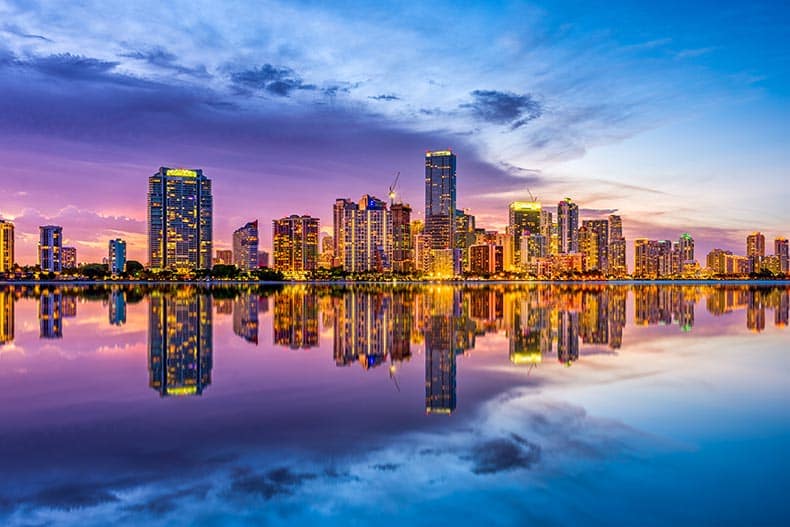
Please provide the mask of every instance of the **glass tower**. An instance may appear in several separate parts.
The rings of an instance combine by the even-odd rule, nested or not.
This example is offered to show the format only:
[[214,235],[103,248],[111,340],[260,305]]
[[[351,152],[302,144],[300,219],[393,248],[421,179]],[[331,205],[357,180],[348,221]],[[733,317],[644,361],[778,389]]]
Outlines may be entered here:
[[451,151],[428,151],[425,156],[425,232],[432,250],[453,249],[455,212],[456,208],[456,155]]

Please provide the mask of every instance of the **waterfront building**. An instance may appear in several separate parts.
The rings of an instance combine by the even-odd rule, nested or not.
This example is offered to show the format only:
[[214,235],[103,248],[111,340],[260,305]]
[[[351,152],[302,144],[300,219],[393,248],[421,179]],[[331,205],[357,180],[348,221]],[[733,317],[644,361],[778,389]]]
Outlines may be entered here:
[[40,226],[40,238],[38,247],[39,263],[41,271],[59,273],[63,270],[62,261],[62,227],[51,225]]
[[120,274],[125,271],[126,263],[126,241],[120,239],[109,240],[108,249],[108,261],[109,269],[112,274]]
[[488,244],[474,244],[469,249],[469,270],[472,275],[480,276],[481,275],[492,275],[503,271],[503,250],[502,245]]
[[393,239],[392,230],[392,219],[385,202],[370,195],[363,195],[358,205],[344,207],[344,214],[341,227],[335,229],[345,237],[343,245],[343,267],[345,271],[354,273],[375,271],[384,272],[392,270]]
[[269,266],[269,252],[265,251],[259,251],[258,254],[258,267],[263,267],[268,268]]
[[569,197],[558,203],[557,211],[558,221],[558,253],[575,253],[579,252],[578,232],[578,223],[579,219],[578,214],[578,205],[574,203]]
[[509,215],[508,232],[513,236],[514,256],[513,254],[515,267],[524,267],[526,261],[521,256],[521,239],[523,235],[537,234],[541,234],[542,207],[540,202],[534,201],[516,201],[509,204]]
[[333,241],[334,245],[333,250],[333,267],[343,267],[345,263],[345,243],[346,237],[345,233],[346,221],[346,217],[354,211],[358,210],[358,204],[349,198],[337,198],[333,206]]
[[607,272],[609,266],[608,261],[609,237],[609,225],[607,220],[584,220],[579,235],[580,252],[584,255],[584,261],[583,265],[585,271],[599,271],[603,273]]
[[11,273],[14,269],[15,258],[14,247],[14,224],[7,220],[0,219],[0,273]]
[[[450,149],[441,151],[428,151],[425,155],[425,217],[424,232],[428,246],[433,251],[452,250],[454,246],[454,238],[456,210],[456,156]],[[432,269],[436,274],[436,269]]]
[[258,221],[256,220],[248,223],[233,232],[233,257],[234,265],[239,269],[243,271],[251,271],[256,269],[258,265],[258,245],[259,241],[258,230]]
[[187,270],[211,267],[213,227],[213,204],[211,182],[200,169],[191,169],[161,167],[156,173],[149,177],[148,196],[148,252],[149,266],[153,269],[170,269]]
[[781,273],[786,274],[790,271],[789,267],[790,261],[790,257],[788,239],[784,238],[776,238],[774,244],[774,253],[779,261],[779,269]]
[[522,269],[533,273],[537,273],[537,259],[546,258],[549,254],[549,245],[548,241],[543,234],[526,233],[521,237],[520,257],[522,262],[521,267]]
[[414,252],[412,243],[411,228],[411,207],[407,204],[395,202],[390,207],[390,213],[392,220],[392,271],[400,273],[408,273],[414,271]]
[[476,243],[475,226],[476,220],[474,216],[461,210],[455,210],[455,217],[454,247],[460,251],[461,259],[461,267],[464,271],[469,269],[469,248]]
[[667,277],[672,274],[672,242],[669,240],[650,240],[642,238],[635,240],[634,245],[635,252],[634,253],[635,264],[634,269],[634,276],[640,278],[658,278]]
[[78,265],[77,264],[77,251],[76,247],[70,246],[63,246],[61,250],[61,254],[62,266],[63,269],[76,269]]
[[679,273],[686,273],[696,267],[694,247],[694,240],[689,233],[683,233],[679,239],[678,245],[679,267]]
[[732,255],[732,251],[728,251],[718,248],[716,248],[709,252],[706,258],[707,268],[715,274],[725,274],[726,264],[725,255]]
[[317,267],[318,253],[319,219],[305,215],[301,216],[293,215],[272,221],[273,227],[274,269],[288,273],[297,273],[314,271]]
[[746,257],[749,258],[750,266],[750,272],[759,272],[761,269],[763,259],[765,255],[765,238],[763,234],[759,232],[753,232],[747,236],[746,245]]

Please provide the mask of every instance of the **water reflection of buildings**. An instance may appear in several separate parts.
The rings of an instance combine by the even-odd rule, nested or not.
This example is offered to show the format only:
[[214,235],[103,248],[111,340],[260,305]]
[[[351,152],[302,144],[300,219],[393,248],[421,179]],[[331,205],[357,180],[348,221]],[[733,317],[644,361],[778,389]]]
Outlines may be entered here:
[[698,299],[696,290],[692,288],[652,285],[634,287],[635,309],[635,324],[640,325],[670,325],[676,322],[683,331],[690,331],[694,325],[695,317],[694,309]]
[[109,300],[108,315],[110,325],[120,326],[126,324],[126,295],[125,291],[118,289],[113,289],[110,294]]
[[149,309],[149,385],[163,396],[176,396],[200,394],[211,382],[212,356],[212,301],[209,295],[199,294],[189,288],[181,291],[167,293],[155,292],[151,294]]
[[274,297],[273,324],[274,344],[286,346],[292,349],[305,349],[318,346],[319,341],[318,300],[316,293],[309,290],[303,286],[292,286],[286,288]]
[[449,286],[437,286],[421,295],[426,303],[424,326],[425,356],[425,402],[426,414],[451,414],[456,408],[456,354],[464,350],[458,348],[459,338],[459,326],[464,327],[462,307],[462,294],[460,290]]
[[14,341],[15,308],[14,304],[15,300],[12,290],[8,289],[9,290],[0,290],[0,345]]
[[39,307],[38,311],[39,315],[40,334],[40,338],[55,339],[62,338],[63,298],[60,292],[46,291],[41,293],[39,300]]
[[235,334],[241,337],[246,341],[258,345],[259,325],[259,320],[258,316],[259,310],[259,301],[258,296],[245,291],[239,295],[233,302],[233,330]]

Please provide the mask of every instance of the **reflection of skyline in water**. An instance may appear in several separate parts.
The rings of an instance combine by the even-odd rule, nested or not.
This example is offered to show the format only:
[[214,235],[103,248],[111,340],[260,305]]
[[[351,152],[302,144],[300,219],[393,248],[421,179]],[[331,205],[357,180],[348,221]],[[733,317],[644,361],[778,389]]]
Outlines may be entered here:
[[533,368],[550,359],[570,367],[588,350],[621,349],[630,295],[633,308],[631,319],[635,326],[674,326],[682,332],[691,331],[697,322],[694,310],[701,306],[714,317],[745,310],[745,327],[752,331],[764,331],[768,310],[773,310],[774,326],[787,327],[790,304],[787,287],[668,285],[651,284],[627,286],[561,284],[515,287],[505,285],[460,287],[450,285],[381,287],[365,285],[342,287],[296,285],[277,289],[184,287],[165,290],[116,286],[110,288],[4,287],[0,292],[0,345],[14,341],[15,299],[34,297],[38,303],[39,335],[43,340],[64,338],[64,319],[77,316],[78,297],[84,301],[101,300],[106,307],[109,325],[120,326],[127,322],[127,300],[138,302],[147,296],[149,304],[148,346],[150,386],[163,395],[200,394],[211,382],[212,355],[212,313],[232,316],[233,333],[248,343],[259,344],[260,318],[273,304],[271,328],[274,345],[293,350],[319,347],[324,327],[332,332],[332,359],[338,368],[358,364],[364,371],[388,364],[392,376],[400,362],[411,360],[415,350],[425,352],[425,407],[427,413],[451,413],[456,409],[457,358],[474,349],[478,337],[488,334],[502,334],[508,339],[507,356],[512,365]]

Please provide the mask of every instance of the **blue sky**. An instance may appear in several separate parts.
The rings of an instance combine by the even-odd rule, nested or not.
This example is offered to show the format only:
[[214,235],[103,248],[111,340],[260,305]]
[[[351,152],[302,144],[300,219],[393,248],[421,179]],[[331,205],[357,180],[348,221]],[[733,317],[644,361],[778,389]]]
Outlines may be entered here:
[[67,241],[77,245],[86,259],[103,256],[107,237],[124,236],[131,240],[130,256],[144,260],[145,178],[160,165],[200,167],[216,182],[215,238],[220,249],[229,243],[231,230],[255,217],[264,223],[288,213],[314,213],[328,229],[333,198],[385,193],[396,171],[401,171],[401,194],[420,215],[422,208],[422,151],[452,146],[458,153],[459,206],[470,209],[483,227],[503,228],[508,201],[525,198],[527,187],[549,205],[572,195],[589,218],[616,210],[624,216],[626,235],[671,238],[690,230],[703,251],[718,245],[742,252],[746,232],[760,228],[770,237],[789,234],[786,181],[790,163],[787,151],[790,9],[781,3],[584,3],[442,3],[200,2],[0,2],[0,160],[5,168],[3,182],[11,197],[0,202],[0,215],[16,220],[20,261],[33,261],[36,226],[45,221],[62,223]]

